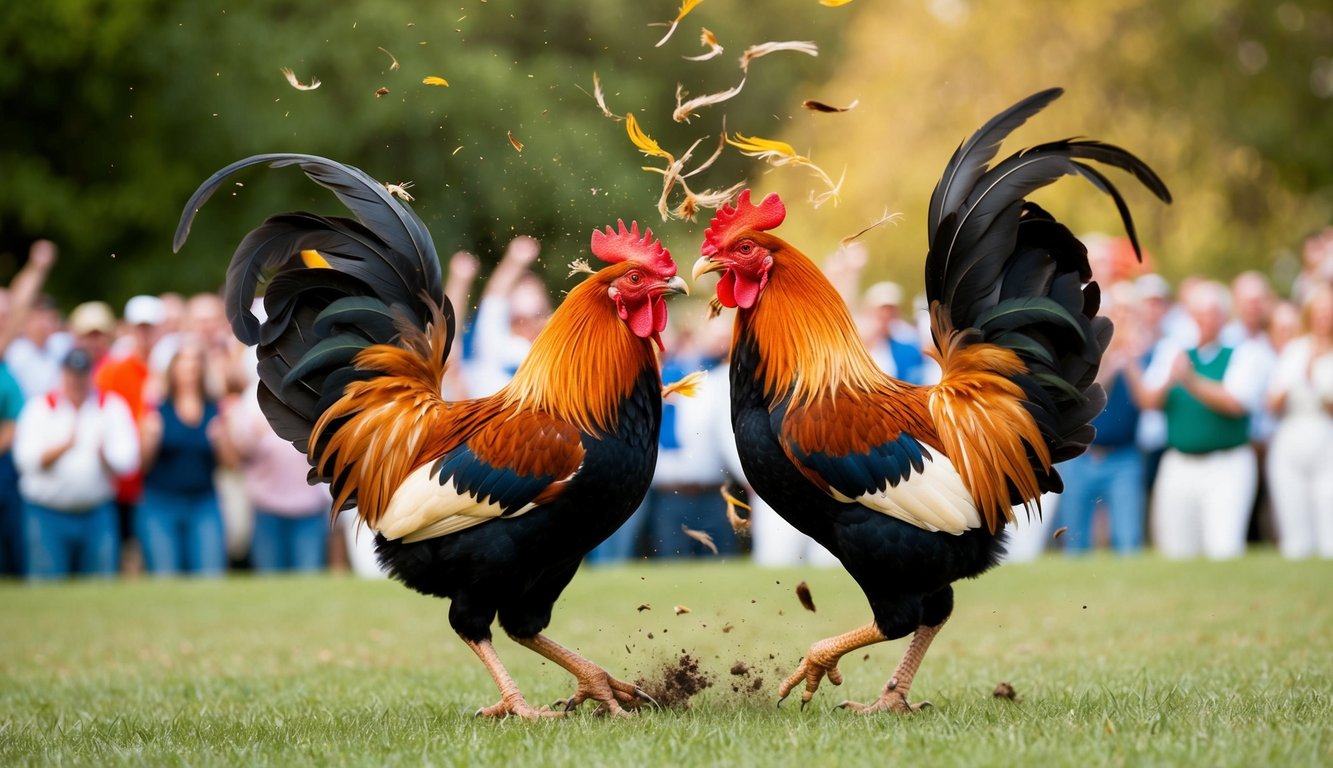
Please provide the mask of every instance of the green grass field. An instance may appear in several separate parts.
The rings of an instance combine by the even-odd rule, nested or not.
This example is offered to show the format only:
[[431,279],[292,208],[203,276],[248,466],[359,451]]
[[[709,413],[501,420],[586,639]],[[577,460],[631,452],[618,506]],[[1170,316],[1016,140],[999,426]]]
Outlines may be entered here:
[[[340,577],[67,584],[48,586],[0,585],[0,765],[811,765],[1333,765],[1333,563],[1288,563],[1263,552],[1237,562],[1175,564],[1152,559],[1049,560],[1003,568],[957,587],[956,612],[926,659],[912,694],[936,706],[914,716],[859,716],[832,709],[842,698],[873,699],[906,643],[887,643],[843,660],[844,686],[825,686],[807,709],[774,706],[776,686],[813,640],[860,625],[869,618],[861,594],[841,570],[764,570],[740,562],[645,566],[582,571],[558,606],[550,634],[625,677],[654,680],[685,651],[699,660],[714,684],[692,699],[688,709],[651,710],[625,721],[585,713],[538,723],[478,720],[470,713],[498,698],[487,674],[447,626],[446,605],[393,584]],[[566,674],[503,638],[496,646],[531,702],[549,702],[572,691]],[[793,592],[800,579],[809,582],[818,613],[803,610]],[[992,697],[1000,680],[1014,685],[1017,702]],[[749,675],[730,674],[736,660],[749,665]]]

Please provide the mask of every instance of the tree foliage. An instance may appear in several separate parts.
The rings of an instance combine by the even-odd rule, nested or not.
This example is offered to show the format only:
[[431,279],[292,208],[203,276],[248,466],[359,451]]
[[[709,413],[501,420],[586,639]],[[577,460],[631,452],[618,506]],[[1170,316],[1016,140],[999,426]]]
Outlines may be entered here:
[[[697,224],[657,222],[660,177],[640,170],[643,158],[626,138],[624,124],[603,117],[592,98],[592,74],[599,73],[614,112],[633,111],[657,140],[678,153],[699,136],[717,142],[724,111],[711,107],[687,125],[671,121],[677,82],[694,94],[723,90],[740,80],[737,58],[744,46],[786,36],[817,40],[827,53],[819,59],[773,56],[756,65],[737,105],[762,116],[779,110],[797,76],[830,73],[843,18],[810,0],[774,3],[784,14],[750,14],[741,0],[713,0],[689,16],[665,46],[653,47],[664,31],[649,24],[674,18],[679,7],[668,2],[471,0],[443,5],[384,0],[167,3],[163,0],[52,0],[0,5],[0,43],[10,65],[0,72],[0,110],[5,115],[0,157],[7,183],[0,187],[0,248],[11,272],[36,237],[52,237],[62,246],[61,264],[50,285],[66,304],[95,297],[118,301],[139,292],[210,290],[219,285],[231,247],[267,214],[300,208],[336,213],[337,203],[294,171],[255,173],[209,203],[182,255],[170,254],[171,235],[185,199],[207,175],[244,155],[280,151],[322,154],[359,167],[385,182],[413,181],[414,206],[429,226],[442,255],[466,247],[489,259],[516,233],[534,234],[544,241],[543,263],[553,276],[586,250],[589,231],[621,217],[656,223],[670,246],[689,247]],[[699,53],[700,25],[713,29],[728,51],[709,63],[681,59]],[[735,154],[720,161],[713,171],[730,182],[742,179],[749,162]],[[320,88],[301,92],[285,82],[279,68],[290,67],[304,84],[317,76]],[[430,75],[445,77],[448,88],[421,84]]]
[[[653,222],[669,247],[688,260],[706,221],[660,223],[654,208],[661,187],[618,123],[603,117],[590,96],[593,71],[602,77],[611,110],[635,113],[647,132],[675,154],[705,135],[704,157],[722,129],[787,140],[836,178],[847,169],[840,206],[803,204],[819,182],[799,167],[772,169],[731,149],[693,186],[722,187],[750,174],[758,191],[782,190],[792,204],[784,234],[817,257],[888,209],[905,212],[903,224],[871,232],[872,273],[919,286],[925,204],[939,170],[958,141],[990,115],[1039,88],[1063,84],[1069,94],[1016,136],[1013,146],[1074,134],[1090,135],[1130,148],[1158,169],[1178,197],[1169,209],[1124,184],[1160,270],[1174,278],[1195,271],[1226,277],[1243,267],[1266,265],[1333,213],[1333,13],[1316,2],[1098,0],[1090,3],[862,2],[829,9],[812,0],[709,0],[691,11],[666,46],[653,46],[680,7],[674,2],[494,0],[425,4],[399,0],[270,0],[236,5],[138,0],[47,0],[0,5],[0,170],[0,279],[6,279],[36,237],[57,239],[63,258],[50,286],[66,305],[95,296],[117,302],[134,293],[215,289],[232,246],[267,214],[283,210],[337,211],[336,203],[293,171],[253,173],[208,205],[184,254],[169,253],[171,234],[185,198],[210,172],[251,153],[282,151],[323,154],[360,167],[386,182],[408,181],[442,254],[467,247],[490,259],[514,233],[533,233],[545,242],[544,264],[553,278],[586,249],[587,232],[621,217]],[[740,81],[735,59],[747,45],[771,40],[814,40],[822,55],[777,54],[753,63],[743,94],[682,125],[670,120],[678,82],[693,95],[722,91]],[[1114,209],[1096,193],[1069,180],[1042,200],[1077,229],[1115,231]],[[714,31],[727,52],[709,62],[693,62],[701,26]],[[825,115],[800,109],[810,98],[834,104],[861,101],[852,112]],[[321,80],[317,90],[296,91],[278,71]],[[427,75],[445,77],[449,87],[422,85]]]
[[[1180,3],[1127,0],[1072,4],[968,2],[964,0],[935,0],[911,4],[865,4],[834,78],[820,89],[832,100],[862,99],[859,110],[841,115],[810,115],[788,135],[830,168],[849,167],[842,206],[792,218],[793,235],[817,256],[889,209],[905,213],[901,224],[865,236],[872,253],[872,275],[900,280],[910,288],[919,288],[925,243],[925,211],[930,192],[954,147],[986,119],[1030,93],[1056,84],[1068,93],[1017,133],[1002,152],[1077,134],[1108,141],[1134,151],[1163,176],[1177,200],[1164,207],[1125,176],[1123,185],[1156,268],[1174,280],[1194,272],[1225,279],[1248,267],[1273,271],[1281,289],[1291,276],[1283,272],[1304,235],[1333,218],[1333,83],[1333,11],[1321,3],[1190,0]],[[1068,179],[1040,194],[1042,203],[1076,230],[1121,234],[1114,206],[1081,180]],[[781,180],[779,190],[803,195],[803,180]]]

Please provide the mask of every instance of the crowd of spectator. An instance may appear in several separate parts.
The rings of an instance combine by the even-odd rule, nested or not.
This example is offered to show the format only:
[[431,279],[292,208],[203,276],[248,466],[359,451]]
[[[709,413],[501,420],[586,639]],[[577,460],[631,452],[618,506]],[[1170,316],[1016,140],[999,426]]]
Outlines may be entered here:
[[[0,573],[39,579],[76,574],[216,575],[240,567],[262,572],[350,567],[361,574],[377,574],[370,536],[345,515],[331,527],[327,487],[307,484],[307,459],[271,431],[255,399],[254,353],[233,339],[217,294],[134,296],[119,314],[102,301],[84,302],[63,318],[42,287],[57,258],[54,244],[40,240],[0,301]],[[1062,466],[1065,492],[1044,498],[1042,520],[1021,520],[1010,532],[1010,559],[1025,560],[1054,547],[1076,556],[1103,546],[1129,556],[1149,546],[1168,558],[1238,557],[1252,540],[1270,540],[1286,558],[1333,557],[1333,475],[1323,464],[1333,452],[1333,232],[1333,227],[1306,238],[1301,272],[1282,298],[1262,272],[1245,272],[1227,284],[1189,277],[1174,289],[1157,274],[1136,274],[1111,239],[1088,238],[1094,276],[1103,286],[1103,310],[1117,325],[1099,375],[1109,397],[1090,451]],[[707,378],[698,397],[671,396],[664,404],[658,466],[650,491],[630,521],[588,557],[596,565],[634,559],[747,554],[760,564],[833,563],[833,556],[790,527],[746,486],[730,432],[726,358],[730,342],[730,316],[709,318],[702,303],[677,303],[665,338],[664,381],[705,370]],[[445,288],[463,330],[443,386],[449,400],[485,395],[505,385],[552,311],[551,298],[534,268],[542,249],[536,239],[514,239],[473,304],[479,260],[463,251],[450,258]],[[870,353],[885,371],[914,384],[938,380],[922,297],[909,302],[896,283],[860,284],[868,253],[855,243],[829,256],[824,270],[855,314]],[[751,505],[749,537],[732,532],[721,487],[727,485]]]

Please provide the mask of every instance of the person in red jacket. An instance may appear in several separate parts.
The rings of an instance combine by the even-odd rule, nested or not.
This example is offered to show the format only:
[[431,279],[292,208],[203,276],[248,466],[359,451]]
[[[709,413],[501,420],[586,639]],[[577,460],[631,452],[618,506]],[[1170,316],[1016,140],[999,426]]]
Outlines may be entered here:
[[[94,384],[101,392],[113,392],[121,396],[128,405],[137,428],[142,423],[145,410],[146,394],[151,375],[147,358],[159,335],[159,329],[165,317],[165,308],[161,299],[150,295],[138,295],[128,300],[124,312],[124,332],[114,345],[107,360],[94,373]],[[116,502],[122,552],[122,565],[127,572],[138,572],[141,555],[132,529],[136,506],[140,503],[143,491],[143,476],[140,470],[117,479]]]

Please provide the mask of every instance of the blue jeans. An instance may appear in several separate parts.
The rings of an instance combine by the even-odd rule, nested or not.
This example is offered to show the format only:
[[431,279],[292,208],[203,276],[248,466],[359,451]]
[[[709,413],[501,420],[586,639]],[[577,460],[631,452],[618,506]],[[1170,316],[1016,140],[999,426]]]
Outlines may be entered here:
[[330,528],[327,514],[323,510],[313,515],[296,517],[286,516],[256,510],[251,554],[253,568],[259,572],[320,570],[326,566]]
[[29,579],[47,579],[67,576],[74,573],[102,576],[114,576],[118,570],[119,540],[115,503],[110,500],[87,511],[66,512],[28,502],[23,503],[23,527],[26,546],[26,573]]
[[683,531],[681,526],[709,534],[720,555],[737,554],[739,547],[737,539],[726,517],[726,505],[715,487],[697,491],[677,491],[654,488],[649,492],[649,548],[653,557],[668,558],[711,556],[711,551]]
[[222,517],[216,491],[182,493],[146,488],[135,515],[135,534],[142,547],[146,571],[155,575],[171,575],[179,573],[191,573],[213,576],[220,575],[225,571],[226,559]]
[[1068,554],[1081,554],[1091,549],[1095,511],[1099,501],[1106,501],[1111,544],[1118,554],[1135,554],[1142,550],[1146,512],[1143,486],[1144,458],[1135,445],[1100,450],[1095,444],[1085,454],[1061,465],[1059,470],[1066,486],[1058,505],[1059,524],[1068,528],[1062,539]]

